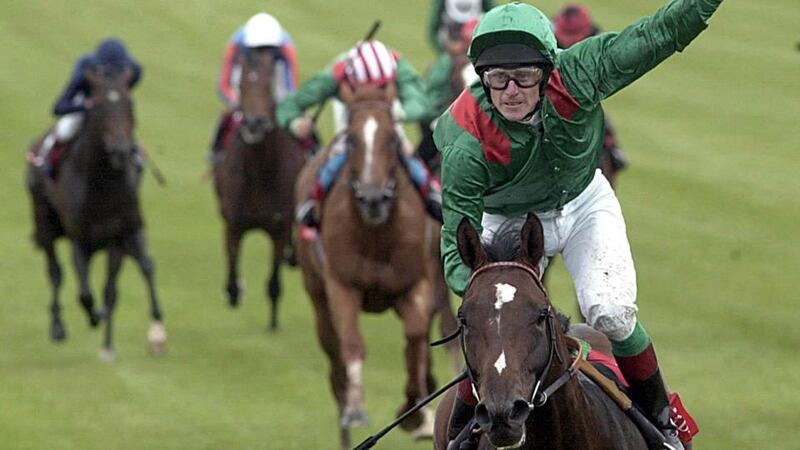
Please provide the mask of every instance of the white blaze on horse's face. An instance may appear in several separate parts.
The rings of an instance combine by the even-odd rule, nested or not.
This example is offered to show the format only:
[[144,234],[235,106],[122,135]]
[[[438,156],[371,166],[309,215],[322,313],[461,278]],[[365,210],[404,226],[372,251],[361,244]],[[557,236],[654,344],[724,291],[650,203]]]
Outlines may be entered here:
[[363,133],[363,137],[365,145],[364,168],[364,173],[368,174],[372,173],[372,169],[371,169],[375,162],[374,154],[375,148],[375,139],[378,128],[378,122],[374,117],[370,117],[364,122]]
[[514,300],[517,289],[513,286],[505,283],[495,283],[496,293],[496,301],[494,305],[497,310],[499,310],[502,308],[503,304],[511,302]]
[[506,367],[506,360],[504,350],[498,358],[494,365],[499,375],[501,375],[503,371]]
[[110,90],[106,95],[107,100],[112,103],[114,103],[118,102],[121,98],[121,96],[119,92],[115,90]]

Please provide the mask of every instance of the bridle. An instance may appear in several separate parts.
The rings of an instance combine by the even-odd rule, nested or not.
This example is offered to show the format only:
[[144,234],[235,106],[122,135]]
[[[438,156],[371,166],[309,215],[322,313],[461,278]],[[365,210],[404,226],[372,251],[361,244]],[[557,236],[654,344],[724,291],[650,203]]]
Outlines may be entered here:
[[[556,320],[552,305],[549,304],[541,309],[537,323],[547,322],[547,328],[549,352],[547,362],[541,373],[537,377],[528,405],[529,412],[544,405],[553,393],[563,386],[568,380],[576,374],[581,357],[576,358],[570,366],[552,383],[543,389],[542,382],[547,378],[554,360],[556,359],[561,363],[565,362],[559,349],[556,337]],[[466,337],[464,332],[465,320],[461,310],[459,310],[459,328],[453,334],[431,344],[436,345],[443,344],[460,335],[460,343],[465,365],[465,370],[471,383],[474,395],[480,401],[478,393],[478,378],[469,360],[466,345]],[[467,290],[478,275],[491,269],[500,268],[514,268],[523,270],[531,276],[543,293],[546,291],[536,271],[528,265],[512,261],[503,261],[486,264],[473,272],[467,284]]]

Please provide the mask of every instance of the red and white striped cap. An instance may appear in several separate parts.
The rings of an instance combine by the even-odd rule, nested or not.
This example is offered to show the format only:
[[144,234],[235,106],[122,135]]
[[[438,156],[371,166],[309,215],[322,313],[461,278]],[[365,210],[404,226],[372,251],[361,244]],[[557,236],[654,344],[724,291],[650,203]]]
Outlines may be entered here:
[[368,84],[383,86],[395,81],[397,76],[397,56],[378,40],[370,40],[358,44],[348,52],[345,63],[345,77],[351,85]]

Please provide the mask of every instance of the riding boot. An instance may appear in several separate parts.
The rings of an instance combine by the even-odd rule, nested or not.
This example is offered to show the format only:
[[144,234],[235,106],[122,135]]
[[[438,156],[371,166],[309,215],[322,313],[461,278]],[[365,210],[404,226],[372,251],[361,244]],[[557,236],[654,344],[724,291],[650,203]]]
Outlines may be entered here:
[[439,223],[443,223],[442,204],[441,194],[438,190],[431,188],[428,192],[424,199],[425,207],[429,215]]
[[633,397],[644,413],[663,434],[666,442],[669,447],[664,447],[674,450],[684,450],[683,445],[679,439],[676,426],[670,419],[670,407],[668,394],[659,368],[649,377],[643,380],[631,382],[631,386],[630,391]]
[[230,126],[233,116],[232,112],[226,111],[222,113],[222,114],[218,122],[215,134],[211,144],[211,147],[207,159],[212,165],[215,165],[222,161],[222,156],[220,152],[223,138]]
[[448,425],[447,435],[448,439],[448,443],[447,450],[472,450],[477,449],[478,443],[478,437],[469,430],[465,430],[466,427],[472,428],[475,407],[456,396]]

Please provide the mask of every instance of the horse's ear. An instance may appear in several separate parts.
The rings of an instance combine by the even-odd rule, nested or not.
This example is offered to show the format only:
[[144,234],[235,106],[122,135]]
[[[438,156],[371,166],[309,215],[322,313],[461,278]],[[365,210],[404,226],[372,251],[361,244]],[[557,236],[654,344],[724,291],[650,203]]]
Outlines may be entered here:
[[541,222],[535,214],[529,213],[523,226],[521,232],[520,260],[524,263],[537,267],[544,254],[544,245],[543,230]]
[[343,82],[339,84],[338,92],[338,96],[341,101],[346,105],[350,105],[354,102],[355,93],[353,89],[348,82]]
[[488,259],[485,251],[482,245],[478,234],[467,218],[462,218],[457,229],[457,245],[460,256],[465,265],[474,270],[486,263]]

